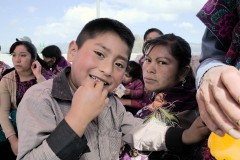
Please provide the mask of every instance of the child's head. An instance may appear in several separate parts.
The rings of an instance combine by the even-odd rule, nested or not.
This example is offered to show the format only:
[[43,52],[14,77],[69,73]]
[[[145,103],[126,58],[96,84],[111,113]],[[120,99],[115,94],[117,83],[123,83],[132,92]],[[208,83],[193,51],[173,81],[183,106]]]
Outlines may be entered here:
[[52,67],[56,65],[60,60],[62,56],[62,53],[59,47],[55,45],[50,45],[46,47],[45,47],[42,51],[43,58],[46,63],[47,63],[49,67]]
[[123,82],[123,83],[127,84],[137,79],[142,79],[142,68],[140,64],[134,61],[129,61],[127,68],[124,75]]
[[131,31],[125,25],[118,21],[112,19],[104,18],[99,18],[101,19],[96,19],[86,24],[78,36],[76,42],[72,46],[75,52],[72,63],[71,78],[73,85],[77,88],[82,85],[87,81],[92,80],[99,80],[103,82],[106,89],[111,92],[115,88],[122,82],[122,79],[128,64],[129,58],[130,57],[134,42],[134,37]]
[[[169,88],[174,86],[182,81],[184,81],[187,76],[193,76],[190,65],[191,57],[191,49],[189,43],[182,38],[173,34],[166,34],[158,38],[148,41],[144,44],[145,56],[145,60],[143,64],[143,75],[146,88],[150,90],[161,90]],[[157,82],[154,86],[153,82]]]
[[156,28],[152,28],[148,29],[144,34],[144,38],[143,36],[144,42],[148,40],[154,39],[163,35],[163,32],[160,30]]
[[135,38],[130,29],[128,28],[122,23],[116,20],[111,19],[107,18],[100,18],[92,21],[85,25],[84,27],[78,36],[76,42],[79,48],[84,44],[86,40],[90,39],[94,39],[97,36],[101,34],[103,34],[107,32],[112,32],[116,34],[125,42],[129,49],[129,59],[131,54],[134,43]]

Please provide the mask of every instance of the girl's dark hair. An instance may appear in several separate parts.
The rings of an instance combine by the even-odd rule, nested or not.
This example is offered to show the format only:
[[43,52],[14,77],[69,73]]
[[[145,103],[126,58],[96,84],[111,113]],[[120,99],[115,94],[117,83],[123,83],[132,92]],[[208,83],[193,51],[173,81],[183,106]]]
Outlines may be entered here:
[[[59,47],[55,45],[50,45],[46,47],[42,50],[42,55],[45,57],[53,58],[54,56],[56,59],[56,60],[53,66],[51,67],[54,68],[55,68],[58,63],[61,59],[62,57],[62,53]],[[45,64],[45,61],[40,59],[40,57],[38,57],[39,59],[37,60],[42,61],[41,63],[46,69],[50,69],[50,66],[49,68],[46,62]]]
[[46,62],[42,59],[41,59],[39,55],[37,55],[37,60],[41,65],[41,66],[47,70],[50,70],[50,68]]
[[142,68],[140,64],[134,61],[129,61],[128,65],[126,69],[126,71],[129,75],[130,76],[131,76],[133,80],[140,79],[142,79]]
[[57,62],[58,61],[61,59],[62,55],[62,53],[59,47],[55,45],[50,45],[46,47],[42,50],[42,54],[45,58],[46,57],[52,58],[55,57]]
[[145,43],[144,44],[144,55],[148,54],[154,47],[159,45],[166,46],[169,50],[171,55],[178,61],[179,66],[179,72],[177,73],[181,74],[185,67],[189,66],[191,68],[186,78],[190,78],[191,79],[190,81],[194,83],[195,83],[195,81],[194,74],[190,65],[191,59],[191,49],[189,43],[182,38],[171,33],[172,34],[166,34],[162,36],[152,40],[150,40]]
[[157,32],[161,37],[163,34],[164,33],[160,30],[156,28],[151,28],[146,31],[145,32],[143,38],[145,42],[146,39],[148,34],[152,32]]
[[16,47],[20,45],[24,45],[25,46],[27,50],[31,55],[32,60],[36,60],[37,58],[37,51],[35,46],[31,43],[27,41],[18,41],[14,42],[11,46],[9,51],[11,55],[12,54]]
[[131,54],[135,39],[133,34],[129,28],[127,27],[122,23],[116,20],[108,18],[99,18],[89,22],[85,25],[80,33],[77,38],[76,43],[80,49],[87,39],[92,39],[101,34],[108,32],[113,32],[117,34],[127,45],[129,50],[129,60]]

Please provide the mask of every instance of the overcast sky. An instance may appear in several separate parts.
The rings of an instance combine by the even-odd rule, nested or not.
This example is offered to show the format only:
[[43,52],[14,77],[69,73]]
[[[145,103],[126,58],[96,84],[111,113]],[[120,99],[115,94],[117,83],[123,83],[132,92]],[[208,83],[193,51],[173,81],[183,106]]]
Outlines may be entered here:
[[[37,48],[42,43],[46,44],[67,43],[75,39],[85,23],[95,18],[96,18],[96,0],[26,0],[0,0],[0,18],[1,22],[0,37],[0,42],[3,51],[8,51],[11,44],[15,41],[16,37],[29,36]],[[143,36],[144,32],[149,28],[154,27],[158,28],[165,33],[174,33],[182,37],[191,43],[201,43],[201,38],[205,27],[196,16],[197,13],[208,0],[100,0],[100,17],[107,17],[116,19],[121,21],[129,27],[135,35]]]

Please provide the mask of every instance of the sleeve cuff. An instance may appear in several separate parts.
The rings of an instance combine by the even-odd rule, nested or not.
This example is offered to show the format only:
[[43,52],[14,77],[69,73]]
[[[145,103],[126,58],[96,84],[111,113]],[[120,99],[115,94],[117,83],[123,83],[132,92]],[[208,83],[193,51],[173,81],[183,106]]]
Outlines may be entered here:
[[79,160],[79,157],[81,157],[81,155],[89,151],[90,151],[88,146],[87,145],[87,140],[85,136],[83,134],[83,137],[79,137],[66,122],[64,119],[63,121],[59,123],[59,124],[56,128],[50,135],[47,139],[47,142],[49,146],[59,159],[72,160]]
[[200,66],[197,70],[196,79],[196,88],[199,88],[200,83],[201,79],[206,72],[210,69],[217,66],[227,65],[222,62],[218,60],[208,60],[204,62],[202,62],[202,64]]
[[180,153],[186,150],[189,146],[190,145],[185,145],[182,141],[182,136],[184,130],[186,130],[182,128],[170,127],[167,131],[165,136],[166,146],[168,150],[168,151]]

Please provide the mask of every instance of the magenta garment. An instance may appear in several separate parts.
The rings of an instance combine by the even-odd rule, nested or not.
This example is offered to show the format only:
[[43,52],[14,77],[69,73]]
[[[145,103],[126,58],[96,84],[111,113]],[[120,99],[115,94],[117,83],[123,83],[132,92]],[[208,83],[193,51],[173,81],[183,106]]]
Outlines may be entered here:
[[70,66],[70,64],[63,56],[59,61],[56,66],[52,68],[52,70],[47,68],[43,66],[42,67],[42,71],[41,71],[43,76],[48,80],[49,79],[51,79],[55,77],[66,67]]
[[225,58],[226,62],[226,64],[232,65],[239,69],[240,69],[240,24],[239,20],[240,6],[240,1],[234,0],[209,0],[199,12],[198,12],[197,16],[206,26],[217,38],[223,46],[227,51]]
[[0,76],[0,81],[2,78],[2,74],[5,70],[10,68],[11,67],[2,61],[0,61],[0,67],[1,71]]
[[131,106],[128,107],[128,110],[133,113],[135,114],[139,109],[151,103],[152,97],[152,93],[148,93],[148,92],[144,90],[144,84],[142,80],[138,79],[128,84],[123,84],[125,87],[132,90],[130,96],[124,96],[121,98],[131,99]]
[[18,74],[17,73],[18,72],[14,72],[17,74],[15,75],[16,77],[16,84],[17,82],[16,88],[17,86],[16,91],[16,101],[17,107],[20,102],[23,96],[28,89],[32,86],[37,83],[37,82],[36,78],[32,79],[28,81],[20,82],[20,79]]
[[130,84],[124,84],[124,83],[122,84],[126,87],[124,88],[131,89],[131,94],[129,96],[125,96],[126,98],[137,99],[142,97],[144,89],[144,85],[142,80],[138,79],[134,81],[129,83]]
[[56,75],[64,69],[65,67],[70,66],[70,63],[62,56],[58,63],[57,64],[52,71],[53,74]]

